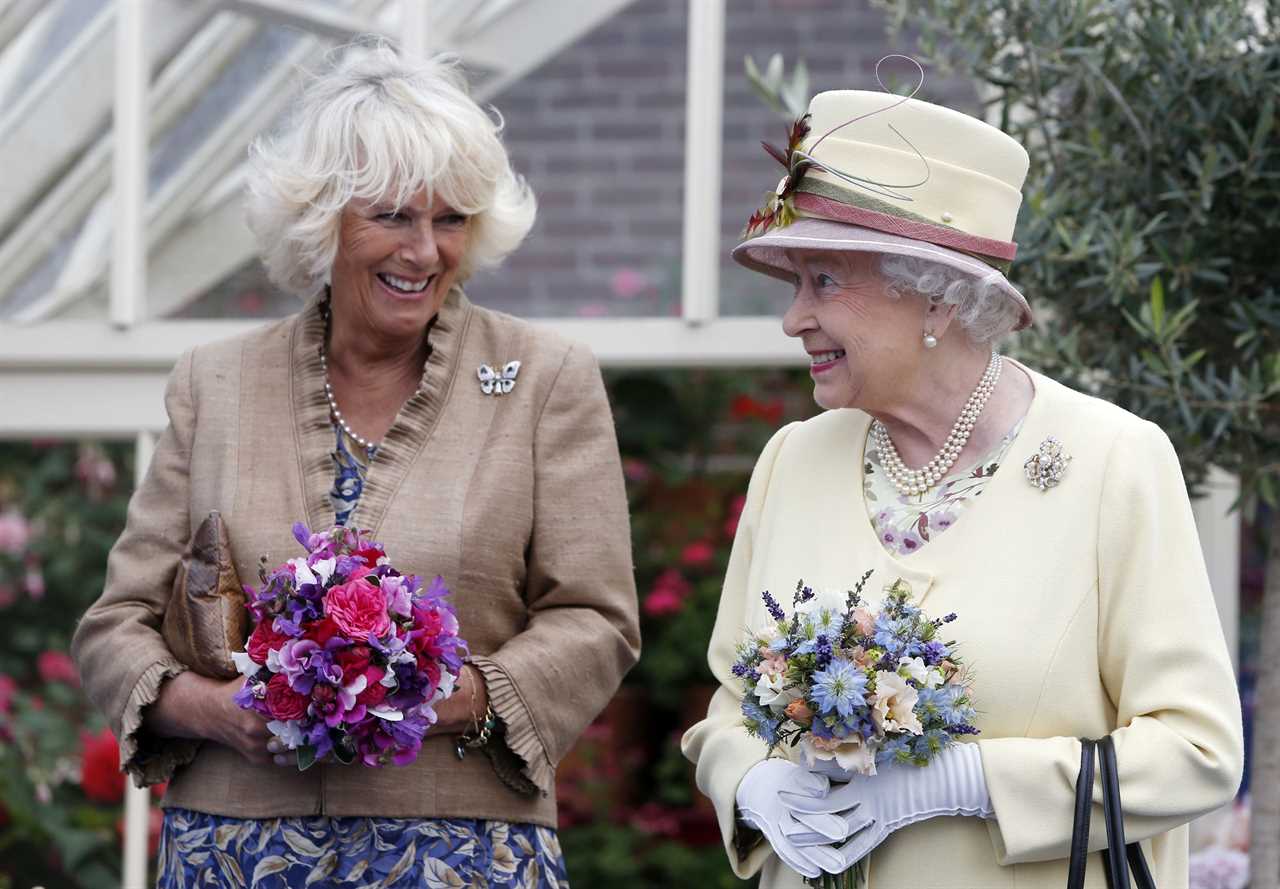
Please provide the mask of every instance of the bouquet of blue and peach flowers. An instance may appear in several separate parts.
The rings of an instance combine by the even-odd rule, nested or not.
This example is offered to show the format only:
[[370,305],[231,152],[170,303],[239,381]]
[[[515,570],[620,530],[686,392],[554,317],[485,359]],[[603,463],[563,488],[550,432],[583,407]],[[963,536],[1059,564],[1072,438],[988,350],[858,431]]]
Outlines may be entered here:
[[767,590],[762,596],[773,623],[762,632],[749,634],[739,646],[732,672],[745,684],[742,711],[747,730],[768,744],[770,755],[781,744],[798,746],[809,768],[830,772],[834,766],[846,773],[875,775],[877,766],[890,762],[923,766],[959,736],[977,734],[969,675],[952,642],[943,641],[938,634],[956,615],[931,620],[913,603],[910,586],[900,579],[887,588],[881,608],[874,613],[864,605],[861,594],[870,571],[835,604],[832,596],[797,583],[790,617]]

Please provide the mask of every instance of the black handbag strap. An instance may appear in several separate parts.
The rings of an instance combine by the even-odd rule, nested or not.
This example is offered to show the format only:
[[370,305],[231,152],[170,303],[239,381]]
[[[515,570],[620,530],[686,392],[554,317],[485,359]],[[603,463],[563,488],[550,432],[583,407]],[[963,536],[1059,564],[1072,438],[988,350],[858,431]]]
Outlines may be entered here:
[[1108,734],[1099,739],[1097,743],[1105,822],[1108,845],[1103,856],[1108,886],[1112,889],[1127,889],[1131,886],[1125,848],[1123,818],[1113,740]]
[[1092,802],[1092,790],[1094,781],[1095,741],[1085,738],[1081,742],[1081,761],[1077,779],[1073,823],[1073,829],[1069,857],[1068,889],[1082,889],[1087,860]]
[[1095,755],[1096,750],[1103,794],[1104,817],[1109,846],[1102,854],[1107,884],[1112,889],[1130,889],[1130,872],[1139,889],[1156,889],[1154,880],[1139,843],[1125,844],[1118,771],[1113,739],[1109,735],[1097,740],[1081,739],[1082,750],[1080,771],[1077,779],[1073,831],[1069,858],[1068,889],[1082,889],[1087,858]]

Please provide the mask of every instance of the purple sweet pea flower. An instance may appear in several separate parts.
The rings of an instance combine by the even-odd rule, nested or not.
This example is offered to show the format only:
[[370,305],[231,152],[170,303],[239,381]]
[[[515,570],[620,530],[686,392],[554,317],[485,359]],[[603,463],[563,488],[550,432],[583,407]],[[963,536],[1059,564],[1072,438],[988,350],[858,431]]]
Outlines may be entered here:
[[388,611],[392,614],[403,617],[410,617],[412,613],[412,597],[402,576],[396,575],[394,576],[383,576],[380,581],[380,587],[386,599]]

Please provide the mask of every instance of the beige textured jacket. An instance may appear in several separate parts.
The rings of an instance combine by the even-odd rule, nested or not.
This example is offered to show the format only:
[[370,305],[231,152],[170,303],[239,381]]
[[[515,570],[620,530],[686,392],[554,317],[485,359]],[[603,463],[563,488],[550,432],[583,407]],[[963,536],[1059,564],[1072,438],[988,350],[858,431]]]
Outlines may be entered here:
[[[290,768],[254,766],[220,744],[151,739],[141,730],[142,710],[155,700],[162,682],[182,670],[157,633],[181,553],[196,526],[210,510],[219,509],[227,522],[236,568],[244,580],[256,579],[259,555],[275,564],[300,553],[289,529],[299,519],[314,528],[332,525],[333,440],[318,354],[324,326],[314,301],[300,314],[236,339],[197,348],[180,359],[165,394],[170,425],[159,441],[148,474],[130,503],[126,529],[110,554],[105,592],[81,620],[72,647],[88,695],[108,716],[130,771],[141,780],[162,781],[177,765],[164,805],[240,817],[319,814],[501,819],[555,826],[554,765],[610,698],[639,653],[639,635],[626,502],[611,415],[597,364],[588,350],[513,318],[474,306],[457,290],[448,297],[431,332],[423,388],[407,402],[379,449],[350,525],[370,529],[402,570],[447,579],[462,627],[523,774],[543,792],[520,795],[503,785],[486,755],[456,759],[451,736],[429,736],[416,763],[402,768],[320,766],[302,773]],[[481,394],[476,368],[522,361],[514,391],[501,397]]]
[[[1065,886],[1080,738],[1114,732],[1128,839],[1142,842],[1160,889],[1185,889],[1188,883],[1186,822],[1232,798],[1239,784],[1243,755],[1241,717],[1235,680],[1209,586],[1178,460],[1165,434],[1154,425],[1032,372],[1036,393],[1020,434],[988,487],[957,524],[908,559],[893,558],[872,531],[862,496],[863,451],[870,417],[856,410],[837,410],[780,430],[758,459],[732,554],[708,659],[721,684],[705,718],[684,735],[684,751],[697,764],[698,786],[714,801],[730,859],[741,876],[763,869],[762,888],[802,885],[763,844],[740,861],[733,850],[736,789],[745,772],[765,756],[765,747],[741,728],[740,683],[728,672],[744,627],[766,625],[760,591],[791,590],[800,578],[817,587],[847,588],[870,567],[873,599],[896,577],[908,579],[928,614],[959,613],[948,629],[975,671],[980,750],[996,818],[939,817],[899,830],[870,855],[870,889],[1021,889]],[[1047,436],[1057,437],[1073,458],[1060,486],[1041,493],[1025,480],[1021,466]],[[1091,848],[1105,846],[1100,790],[1096,790]],[[1092,855],[1086,886],[1105,886],[1100,859]]]

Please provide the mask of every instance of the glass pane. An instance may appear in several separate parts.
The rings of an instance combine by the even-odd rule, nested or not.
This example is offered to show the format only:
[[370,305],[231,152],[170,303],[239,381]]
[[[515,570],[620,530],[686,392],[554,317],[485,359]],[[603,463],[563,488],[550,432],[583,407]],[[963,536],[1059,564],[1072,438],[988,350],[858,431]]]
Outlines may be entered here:
[[50,17],[46,22],[39,14],[26,26],[45,29],[8,88],[11,101],[24,93],[38,78],[55,65],[58,57],[99,13],[108,0],[64,0],[50,11]]
[[492,100],[507,122],[504,137],[517,170],[527,177],[539,199],[538,221],[526,243],[500,268],[477,276],[468,286],[468,294],[480,304],[526,317],[612,317],[676,315],[679,305],[683,161],[685,3],[666,0],[638,0]]
[[[300,30],[267,24],[260,28],[229,64],[203,89],[191,106],[152,146],[149,162],[149,187],[153,193],[191,158],[192,154],[259,83],[264,73],[270,70],[304,35]],[[244,133],[245,143],[255,134]]]
[[[833,89],[878,89],[874,69],[878,58],[896,52],[912,55],[914,42],[908,35],[893,42],[885,33],[885,13],[866,4],[824,0],[751,0],[727,3],[723,178],[722,184],[721,307],[722,315],[780,315],[792,297],[787,284],[740,267],[730,257],[730,250],[739,243],[748,218],[776,186],[784,169],[761,148],[761,140],[785,147],[788,116],[770,109],[748,84],[742,59],[749,54],[762,69],[774,53],[782,53],[788,73],[801,58],[810,72],[810,95]],[[975,113],[978,107],[972,84],[926,69],[926,83],[917,97]]]
[[280,318],[298,311],[302,304],[298,299],[277,289],[268,279],[261,262],[255,257],[242,265],[216,285],[186,306],[169,313],[168,317],[178,319]]
[[76,242],[87,221],[82,218],[68,236],[59,240],[38,264],[21,281],[5,294],[0,294],[0,318],[10,318],[53,292],[65,263],[72,253]]

